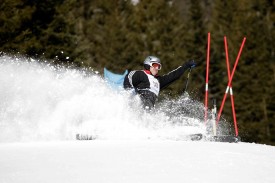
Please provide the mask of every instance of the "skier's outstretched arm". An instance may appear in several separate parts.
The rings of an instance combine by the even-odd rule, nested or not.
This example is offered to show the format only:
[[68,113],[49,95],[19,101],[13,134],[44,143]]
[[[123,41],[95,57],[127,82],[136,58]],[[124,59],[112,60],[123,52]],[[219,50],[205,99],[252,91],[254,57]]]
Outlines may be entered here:
[[191,60],[174,70],[165,75],[159,77],[160,85],[160,89],[162,89],[166,87],[181,77],[187,69],[192,68],[196,66],[196,62],[193,60]]

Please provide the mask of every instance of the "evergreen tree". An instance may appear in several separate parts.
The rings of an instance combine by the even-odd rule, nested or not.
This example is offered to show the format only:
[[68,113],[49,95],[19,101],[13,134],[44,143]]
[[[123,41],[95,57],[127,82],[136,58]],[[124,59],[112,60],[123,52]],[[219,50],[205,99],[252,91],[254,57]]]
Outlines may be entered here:
[[186,33],[184,37],[185,43],[185,49],[187,53],[187,58],[196,60],[199,64],[200,66],[195,69],[192,74],[193,81],[192,82],[194,85],[190,87],[194,89],[196,93],[197,91],[197,98],[202,100],[203,102],[202,96],[204,96],[205,88],[205,79],[206,57],[206,53],[207,35],[206,26],[204,17],[202,9],[205,6],[203,1],[199,1],[195,0],[197,1],[191,1],[187,4],[188,10],[186,25]]
[[74,25],[76,24],[75,20],[75,16],[73,13],[73,8],[77,2],[74,0],[67,0],[63,2],[54,6],[54,18],[49,23],[47,27],[41,30],[41,35],[40,41],[43,46],[44,44],[44,57],[56,60],[59,62],[72,62],[76,59],[78,55],[74,54],[74,50],[77,44],[77,37]]
[[[3,16],[1,16],[3,23],[3,27],[0,33],[2,44],[2,51],[10,53],[17,53],[38,58],[46,58],[64,60],[65,58],[60,57],[65,51],[68,56],[70,54],[68,50],[70,49],[70,45],[73,46],[70,33],[66,32],[69,28],[69,22],[65,22],[65,16],[61,17],[64,12],[57,12],[56,9],[64,0],[52,1],[53,0],[42,1],[31,1],[11,0],[3,3],[1,7]],[[64,9],[68,6],[62,4]]]
[[[270,129],[274,120],[271,116],[274,116],[274,111],[270,110],[268,106],[272,106],[272,96],[274,96],[274,83],[272,66],[272,52],[270,47],[272,38],[272,28],[273,25],[268,22],[270,11],[269,9],[270,1],[261,1],[256,0],[252,1],[239,1],[242,3],[243,11],[239,10],[240,14],[238,18],[239,22],[239,27],[247,36],[248,40],[247,47],[245,51],[250,54],[245,54],[243,59],[246,61],[240,63],[240,73],[242,73],[239,81],[240,91],[237,99],[239,101],[236,106],[240,111],[241,116],[239,116],[245,132],[247,129],[250,133],[246,136],[252,141],[260,142],[266,139],[270,139],[271,134]],[[254,27],[261,27],[261,31],[260,31]]]
[[9,53],[15,53],[19,52],[26,47],[27,47],[27,42],[31,40],[32,40],[32,30],[30,26],[29,28],[29,23],[30,23],[32,19],[32,15],[35,10],[35,7],[25,3],[25,1],[19,0],[3,0],[0,4],[0,28],[1,26],[0,33],[0,50]]
[[[130,44],[127,38],[127,24],[128,18],[131,14],[131,8],[132,4],[128,1],[109,1],[95,1],[94,2],[82,1],[82,6],[78,8],[80,10],[81,16],[85,18],[81,22],[81,26],[79,26],[77,32],[82,35],[79,41],[79,44],[75,51],[83,55],[86,59],[81,61],[84,65],[92,67],[96,69],[102,69],[103,67],[107,67],[116,71],[123,71],[125,63],[130,59],[127,50]],[[83,8],[84,5],[87,8]]]

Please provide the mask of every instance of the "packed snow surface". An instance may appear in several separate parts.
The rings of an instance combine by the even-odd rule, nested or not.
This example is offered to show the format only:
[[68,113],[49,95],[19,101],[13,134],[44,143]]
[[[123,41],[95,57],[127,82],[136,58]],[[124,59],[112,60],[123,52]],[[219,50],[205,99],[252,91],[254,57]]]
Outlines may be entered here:
[[[16,57],[0,56],[0,182],[7,183],[27,182],[31,183],[78,182],[82,183],[89,182],[107,183],[112,182],[126,183],[145,182],[194,182],[217,183],[224,182],[275,183],[275,146],[243,143],[229,143],[209,142],[205,140],[197,142],[183,141],[182,136],[198,132],[208,135],[210,129],[205,127],[203,120],[203,105],[187,96],[180,96],[176,99],[164,99],[158,102],[155,110],[150,113],[143,111],[138,97],[129,92],[112,90],[98,72],[90,69],[77,69],[70,67],[54,66],[48,62]],[[96,140],[88,141],[75,141],[76,133],[92,135]],[[227,132],[226,127],[223,132]]]
[[108,140],[96,140],[94,141],[39,142],[31,143],[4,143],[0,144],[0,182],[7,183],[17,183],[21,182],[36,183],[50,183],[59,182],[74,183],[78,182],[83,183],[89,182],[104,183],[118,182],[121,183],[150,183],[154,182],[163,183],[171,182],[176,183],[188,182],[221,183],[243,182],[256,183],[275,183],[275,147],[271,146],[254,144],[240,143],[235,144],[212,142],[195,142],[164,140],[120,140],[116,141]]

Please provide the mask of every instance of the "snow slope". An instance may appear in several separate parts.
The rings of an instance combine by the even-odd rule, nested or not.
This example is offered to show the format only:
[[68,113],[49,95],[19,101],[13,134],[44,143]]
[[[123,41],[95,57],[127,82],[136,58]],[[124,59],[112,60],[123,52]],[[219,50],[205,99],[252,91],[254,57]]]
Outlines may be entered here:
[[[0,61],[0,183],[35,182],[43,183],[78,182],[82,183],[89,182],[107,183],[112,182],[126,183],[131,182],[204,182],[208,183],[223,182],[275,182],[275,176],[273,172],[275,168],[275,147],[263,145],[242,143],[234,144],[209,142],[205,141],[197,142],[181,141],[181,135],[199,132],[206,134],[208,129],[203,125],[203,105],[187,96],[181,96],[175,100],[165,99],[157,103],[156,110],[151,113],[145,113],[141,108],[139,98],[125,92],[117,92],[110,89],[107,84],[96,71],[80,70],[69,68],[53,66],[47,62],[38,62],[32,59],[1,56]],[[93,135],[98,140],[90,141],[74,141],[76,133],[85,133]],[[223,132],[227,133],[227,128],[223,128]]]
[[109,182],[132,183],[140,182],[147,183],[156,182],[161,183],[167,182],[180,183],[184,182],[225,183],[238,182],[261,183],[273,183],[275,180],[275,147],[271,146],[254,144],[240,143],[236,144],[208,142],[194,142],[162,140],[120,140],[116,141],[106,140],[97,140],[93,141],[77,141],[55,142],[15,143],[4,143],[0,144],[0,182],[15,183],[23,182],[34,183],[49,183],[60,182],[73,183],[77,182],[84,183],[88,182],[109,183]]

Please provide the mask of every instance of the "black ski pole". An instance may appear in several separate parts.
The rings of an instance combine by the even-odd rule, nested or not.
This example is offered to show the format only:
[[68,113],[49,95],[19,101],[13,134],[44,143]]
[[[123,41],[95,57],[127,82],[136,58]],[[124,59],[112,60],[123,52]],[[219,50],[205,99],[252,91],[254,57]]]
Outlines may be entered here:
[[187,91],[187,86],[188,88],[190,74],[192,70],[192,68],[190,68],[188,73],[185,85],[185,88],[183,92],[185,94]]

